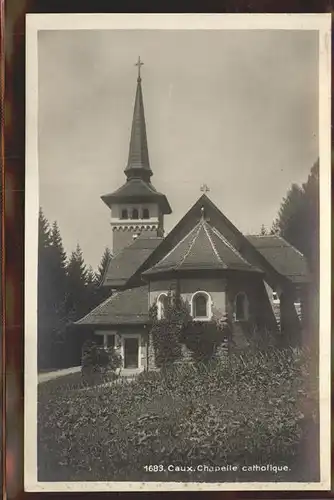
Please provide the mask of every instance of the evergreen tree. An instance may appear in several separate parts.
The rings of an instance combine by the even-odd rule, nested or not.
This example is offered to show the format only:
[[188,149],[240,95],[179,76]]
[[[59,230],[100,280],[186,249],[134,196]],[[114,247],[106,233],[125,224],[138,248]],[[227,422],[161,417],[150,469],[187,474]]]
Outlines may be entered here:
[[318,275],[319,269],[319,250],[320,238],[319,234],[320,224],[319,190],[319,159],[313,166],[307,181],[303,186],[305,197],[305,218],[307,222],[307,236],[304,243],[305,247],[304,252],[309,260],[311,268],[317,276]]
[[54,295],[55,305],[62,316],[64,316],[64,304],[66,292],[66,262],[67,258],[64,249],[58,225],[56,221],[55,221],[52,226],[50,242],[50,261],[49,263],[52,276],[52,282]]
[[38,251],[38,364],[39,368],[45,368],[49,366],[50,362],[51,346],[50,323],[54,315],[52,308],[52,299],[51,276],[49,264],[49,258],[51,242],[51,231],[49,223],[40,207],[39,214],[39,228]]
[[313,166],[309,176],[307,182],[300,186],[293,184],[282,202],[277,218],[272,227],[272,233],[278,232],[281,236],[298,249],[308,259],[311,270],[317,275],[318,271],[319,228],[319,160]]
[[96,305],[97,305],[107,298],[111,291],[106,288],[102,286],[104,277],[105,277],[109,264],[112,258],[112,254],[109,248],[110,247],[106,247],[102,256],[98,269],[97,273],[96,290],[96,295],[95,293],[96,301]]
[[56,367],[62,367],[58,364],[64,361],[64,354],[67,350],[66,341],[66,329],[68,321],[67,315],[66,304],[67,279],[66,270],[66,264],[67,258],[65,253],[59,228],[57,222],[53,222],[51,232],[51,240],[49,262],[51,276],[52,290],[52,299],[54,315],[51,334],[52,338],[52,349],[53,365]]
[[51,241],[51,232],[50,225],[48,221],[44,215],[42,208],[40,206],[39,213],[39,252],[43,252],[45,250],[49,248]]
[[87,270],[86,279],[86,286],[90,287],[95,288],[96,285],[98,280],[96,274],[93,270],[92,266],[89,266]]
[[72,252],[67,267],[67,298],[66,303],[68,318],[71,320],[75,321],[86,313],[87,305],[87,292],[86,288],[87,284],[87,278],[88,272],[83,257],[82,251],[80,245],[77,244],[76,250]]
[[66,254],[64,250],[60,233],[57,223],[52,223],[52,228],[40,208],[39,219],[39,245],[38,268],[38,341],[39,353],[38,360],[39,368],[57,368],[62,358],[62,348],[64,347],[65,335],[67,321],[65,303],[67,282],[66,271]]
[[106,247],[102,256],[100,263],[98,267],[97,276],[97,281],[99,285],[102,284],[103,279],[107,270],[109,263],[112,258],[112,254],[109,248],[110,247]]

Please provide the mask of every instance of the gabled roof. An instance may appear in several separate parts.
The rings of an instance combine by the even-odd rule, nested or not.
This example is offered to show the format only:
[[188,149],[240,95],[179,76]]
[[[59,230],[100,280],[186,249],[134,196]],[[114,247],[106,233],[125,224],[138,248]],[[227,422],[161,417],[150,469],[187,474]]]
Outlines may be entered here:
[[281,274],[260,252],[233,224],[217,207],[204,193],[194,204],[164,239],[161,243],[151,254],[145,262],[140,266],[136,272],[136,276],[153,267],[157,264],[183,240],[200,220],[202,207],[205,212],[205,217],[210,224],[236,251],[255,269],[260,270],[264,273],[264,278],[268,284],[274,288],[280,285],[285,285],[287,277]]
[[170,252],[151,268],[142,274],[149,275],[170,271],[201,270],[215,270],[230,269],[248,271],[259,271],[243,258],[239,252],[227,241],[222,234],[211,226],[202,215],[199,222],[190,231]]
[[172,211],[166,196],[158,192],[150,182],[147,182],[139,178],[130,179],[118,189],[111,193],[101,196],[101,198],[107,206],[111,207],[112,203],[119,202],[127,203],[130,202],[134,203],[151,202],[157,202],[161,208],[162,212],[169,215]]
[[281,274],[287,277],[294,282],[302,282],[309,281],[310,277],[310,273],[306,259],[298,250],[281,237],[278,235],[249,235],[247,238],[276,270]]
[[124,286],[137,270],[147,259],[152,252],[161,242],[163,238],[155,237],[150,238],[139,236],[132,244],[124,248],[120,253],[110,260],[102,285],[111,287],[112,288],[116,288]]
[[118,325],[145,324],[149,319],[149,308],[148,285],[117,292],[110,297],[94,309],[84,317],[74,324],[78,325],[92,326],[97,325]]

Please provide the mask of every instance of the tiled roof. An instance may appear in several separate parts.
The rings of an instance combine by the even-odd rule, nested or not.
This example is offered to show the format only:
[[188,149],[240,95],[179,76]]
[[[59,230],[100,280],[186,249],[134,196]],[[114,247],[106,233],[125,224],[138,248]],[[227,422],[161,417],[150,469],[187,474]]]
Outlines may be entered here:
[[277,235],[250,235],[246,237],[253,245],[267,260],[278,272],[295,282],[301,282],[309,280],[310,275],[306,259],[298,250],[281,237]]
[[149,318],[148,291],[148,285],[135,288],[129,289],[123,291],[117,292],[94,309],[83,318],[76,322],[77,325],[108,325],[131,324],[142,324],[147,322]]
[[228,242],[224,236],[215,229],[202,217],[198,223],[168,254],[152,267],[142,274],[149,275],[167,271],[198,270],[212,269],[216,270],[223,269],[231,269],[253,271],[259,271],[243,258],[239,252]]
[[110,260],[104,279],[103,284],[105,286],[117,287],[125,285],[127,281],[131,278],[141,265],[145,262],[152,252],[160,243],[163,239],[158,237],[146,238],[140,235],[132,244],[124,248],[120,253]]
[[117,201],[126,203],[131,202],[135,203],[138,202],[150,201],[159,203],[164,214],[168,214],[172,211],[165,195],[158,192],[150,182],[147,182],[139,178],[131,178],[117,190],[115,192],[101,196],[101,199],[110,207],[112,203]]

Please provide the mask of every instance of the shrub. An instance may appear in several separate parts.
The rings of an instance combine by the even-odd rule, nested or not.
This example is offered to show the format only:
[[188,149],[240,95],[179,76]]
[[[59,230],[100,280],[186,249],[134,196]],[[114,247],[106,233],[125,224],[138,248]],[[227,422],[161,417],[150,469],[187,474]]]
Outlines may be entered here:
[[168,300],[163,319],[157,319],[157,306],[155,303],[150,310],[150,316],[152,320],[152,331],[156,365],[163,368],[172,366],[177,361],[181,360],[182,356],[182,346],[184,345],[191,353],[192,360],[196,362],[207,362],[215,358],[218,353],[218,349],[221,345],[227,352],[231,337],[231,326],[226,315],[219,319],[214,319],[209,322],[205,322],[193,321],[190,312],[189,304],[183,300],[178,291],[173,293],[170,291],[168,295]]
[[84,344],[82,355],[82,367],[81,372],[84,381],[89,382],[99,381],[101,379],[109,378],[113,379],[117,377],[116,371],[122,367],[122,360],[121,355],[112,348],[105,348],[89,340]]
[[190,316],[188,304],[183,300],[178,292],[173,293],[170,291],[167,297],[167,306],[164,312],[164,319],[157,319],[157,308],[155,303],[150,310],[150,315],[153,323],[151,331],[152,335],[155,354],[155,362],[158,367],[164,367],[172,365],[176,361],[180,359],[182,355],[181,339],[183,330],[185,329],[190,320]]
[[209,322],[191,321],[185,326],[182,333],[181,340],[192,353],[193,361],[200,362],[207,362],[214,359],[218,354],[218,349],[221,345],[227,352],[230,335],[230,329],[226,319],[222,318],[221,320],[213,320]]

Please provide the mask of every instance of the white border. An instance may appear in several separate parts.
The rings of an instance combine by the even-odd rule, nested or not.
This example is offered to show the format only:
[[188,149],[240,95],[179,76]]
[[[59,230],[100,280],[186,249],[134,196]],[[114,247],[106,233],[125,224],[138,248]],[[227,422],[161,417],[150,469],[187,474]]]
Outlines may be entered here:
[[[234,490],[329,490],[331,473],[330,464],[330,353],[331,243],[330,237],[331,169],[330,116],[331,102],[331,14],[50,14],[28,14],[26,21],[27,34],[26,41],[26,176],[25,211],[25,307],[25,404],[24,479],[26,491],[129,491]],[[321,257],[320,274],[320,401],[321,405],[320,420],[321,482],[314,483],[224,483],[96,482],[37,482],[37,271],[37,255],[39,195],[37,137],[38,95],[38,73],[37,36],[38,30],[72,30],[91,29],[97,30],[128,29],[201,30],[205,29],[244,30],[319,30],[320,51],[319,68],[320,199],[320,253]]]

